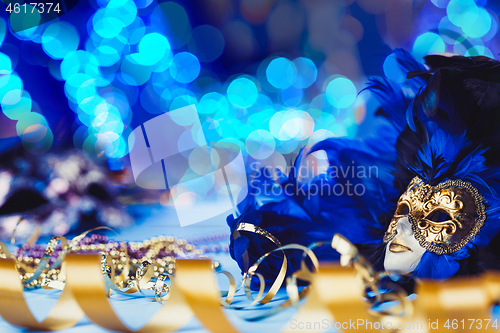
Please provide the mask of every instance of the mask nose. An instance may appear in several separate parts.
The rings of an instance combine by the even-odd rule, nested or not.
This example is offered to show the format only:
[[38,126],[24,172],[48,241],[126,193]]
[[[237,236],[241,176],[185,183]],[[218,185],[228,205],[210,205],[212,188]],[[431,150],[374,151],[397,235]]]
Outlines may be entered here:
[[413,235],[413,231],[412,230],[411,225],[407,216],[405,216],[398,221],[396,230],[398,234],[404,234],[408,236],[412,236]]

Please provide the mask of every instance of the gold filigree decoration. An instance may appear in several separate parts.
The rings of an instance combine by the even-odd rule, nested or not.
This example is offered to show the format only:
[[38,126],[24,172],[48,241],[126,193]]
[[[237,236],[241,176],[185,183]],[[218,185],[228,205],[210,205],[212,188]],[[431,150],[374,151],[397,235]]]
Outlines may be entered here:
[[384,237],[384,242],[388,244],[396,235],[396,229],[398,222],[402,217],[407,216],[411,224],[414,236],[425,249],[438,255],[456,252],[462,248],[479,233],[486,219],[484,199],[476,188],[468,182],[461,180],[449,180],[442,182],[435,186],[424,183],[419,177],[414,177],[407,189],[399,199],[397,209]]

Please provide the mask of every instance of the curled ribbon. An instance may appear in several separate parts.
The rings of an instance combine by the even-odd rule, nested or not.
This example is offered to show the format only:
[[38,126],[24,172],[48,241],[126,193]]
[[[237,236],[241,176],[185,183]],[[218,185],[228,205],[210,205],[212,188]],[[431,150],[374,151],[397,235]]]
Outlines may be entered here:
[[[46,318],[40,322],[35,319],[24,300],[22,283],[14,260],[10,256],[0,259],[0,315],[11,324],[29,329],[52,331],[72,327],[85,315],[95,324],[109,330],[124,332],[172,332],[178,330],[195,316],[208,331],[225,333],[240,332],[228,319],[221,304],[230,305],[235,293],[235,280],[227,273],[222,273],[229,278],[231,286],[224,301],[215,288],[213,264],[210,259],[177,259],[175,277],[169,276],[172,285],[168,288],[168,298],[151,320],[140,329],[134,330],[122,322],[111,306],[108,299],[109,289],[105,279],[117,280],[111,272],[103,274],[103,257],[96,253],[67,253],[62,260],[66,278],[59,300]],[[331,244],[341,255],[341,264],[335,263],[319,264],[311,249],[326,244],[316,243],[308,247],[297,245],[278,246],[274,251],[282,251],[293,249],[303,251],[303,258],[310,257],[317,272],[311,272],[303,262],[300,270],[286,280],[290,299],[276,307],[280,309],[298,304],[298,300],[304,296],[306,289],[309,296],[293,318],[294,322],[321,322],[332,317],[340,326],[343,331],[361,330],[356,326],[342,324],[354,322],[375,323],[382,321],[406,320],[423,323],[422,332],[430,331],[426,323],[454,318],[458,320],[471,317],[490,319],[490,309],[500,298],[500,274],[491,272],[479,278],[452,279],[446,282],[420,281],[417,287],[418,298],[410,312],[406,311],[405,316],[395,316],[389,312],[374,313],[367,302],[361,297],[366,289],[378,292],[377,282],[382,276],[373,271],[349,242],[337,234]],[[141,275],[144,280],[137,282],[138,290],[149,282],[151,266],[145,265]],[[293,279],[303,279],[310,282],[309,287],[299,292]],[[284,325],[283,333],[297,332],[289,322]],[[379,331],[379,326],[363,327],[362,331],[372,332]],[[157,278],[156,288],[163,289],[164,278]],[[265,256],[255,263],[253,271],[256,277],[259,263],[265,260]],[[492,331],[491,325],[488,329],[475,327],[475,331]],[[399,295],[385,299],[403,301]],[[307,332],[320,332],[324,329],[318,328]],[[161,290],[156,291],[156,300],[161,294]],[[379,300],[383,300],[386,294],[381,294]],[[403,328],[400,332],[410,332]],[[257,301],[264,293],[260,292]]]

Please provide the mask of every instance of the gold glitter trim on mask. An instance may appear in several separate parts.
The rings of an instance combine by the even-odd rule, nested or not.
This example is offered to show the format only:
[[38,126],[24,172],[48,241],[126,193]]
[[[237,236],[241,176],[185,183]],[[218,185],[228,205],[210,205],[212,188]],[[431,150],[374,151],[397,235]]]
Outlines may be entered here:
[[[466,191],[471,197],[474,203],[475,209],[475,216],[473,224],[470,230],[458,241],[452,242],[451,239],[445,239],[440,242],[429,240],[429,235],[425,236],[419,226],[419,222],[434,223],[420,216],[414,216],[421,213],[417,208],[416,212],[411,210],[405,214],[408,218],[411,224],[414,236],[422,247],[429,251],[439,255],[453,253],[461,249],[478,234],[485,222],[486,218],[484,200],[478,190],[471,183],[461,180],[449,180],[442,182],[435,186],[431,186],[423,182],[422,178],[416,177],[410,182],[407,190],[402,196],[411,192],[416,191],[409,195],[412,203],[416,202],[422,206],[425,206],[430,201],[434,194],[446,189],[457,188]],[[388,243],[397,235],[396,226],[399,219],[393,219],[390,226],[383,239],[384,243]],[[461,219],[462,215],[459,213],[456,218]]]

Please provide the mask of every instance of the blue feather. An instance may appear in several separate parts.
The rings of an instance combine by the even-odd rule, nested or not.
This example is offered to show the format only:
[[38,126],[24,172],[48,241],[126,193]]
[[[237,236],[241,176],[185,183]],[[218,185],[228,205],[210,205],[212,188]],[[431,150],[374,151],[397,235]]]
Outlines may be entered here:
[[[471,182],[485,198],[487,219],[480,232],[465,247],[454,253],[441,255],[425,252],[414,274],[419,277],[442,279],[453,276],[462,268],[460,263],[480,247],[486,246],[500,230],[500,167],[500,135],[498,129],[500,101],[500,85],[489,81],[498,81],[500,63],[476,64],[476,60],[461,57],[456,59],[437,56],[429,58],[431,71],[416,62],[408,52],[398,48],[394,53],[401,70],[407,74],[407,80],[400,85],[386,78],[371,78],[366,89],[370,91],[380,104],[383,113],[392,124],[379,129],[376,136],[362,140],[328,139],[314,145],[308,153],[302,148],[295,161],[293,171],[274,186],[290,189],[290,193],[271,198],[261,206],[255,206],[255,199],[249,200],[244,214],[236,220],[228,217],[228,223],[233,231],[238,222],[252,222],[270,232],[284,244],[293,243],[308,245],[314,241],[331,239],[334,233],[341,233],[354,243],[380,245],[384,233],[395,209],[395,203],[415,174],[432,186],[449,179],[461,179]],[[265,242],[254,234],[247,239],[231,240],[231,254],[242,268],[265,251]],[[330,167],[328,176],[320,175],[309,182],[299,181],[299,169],[307,155],[321,150],[325,151]],[[359,177],[349,173],[332,176],[332,171],[340,167],[357,167],[377,166],[377,178]],[[361,185],[365,190],[364,195],[333,194],[318,193],[317,189],[323,190],[333,186],[344,186],[348,184]],[[281,261],[263,263],[266,279],[274,276]],[[335,260],[337,256],[322,252],[317,255],[322,260]],[[470,80],[476,73],[479,69],[485,78]],[[301,261],[291,254],[292,261]],[[487,129],[488,133],[483,136],[482,129]],[[380,263],[381,257],[373,261]]]
[[391,122],[400,133],[406,125],[403,111],[406,110],[412,99],[403,92],[401,88],[401,85],[386,78],[372,77],[369,81],[367,87],[363,89],[360,93],[367,90],[373,94],[388,117]]
[[[394,54],[402,72],[407,74],[407,75],[411,72],[426,71],[425,66],[415,60],[412,55],[403,49],[399,48],[393,51],[393,55]],[[406,81],[406,82],[415,94],[419,89],[419,88],[423,86],[426,82],[423,78],[419,77],[414,77]]]
[[414,120],[414,101],[412,101],[410,105],[407,107],[406,112],[406,121],[411,130],[416,131],[416,128]]

